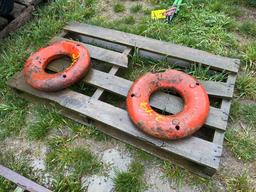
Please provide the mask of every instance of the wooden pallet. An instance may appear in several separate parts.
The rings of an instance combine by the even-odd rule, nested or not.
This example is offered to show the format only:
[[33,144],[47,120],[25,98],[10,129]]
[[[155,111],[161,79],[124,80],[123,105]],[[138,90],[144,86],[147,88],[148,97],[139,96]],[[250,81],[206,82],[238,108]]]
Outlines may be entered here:
[[14,7],[11,13],[7,16],[0,16],[0,39],[1,39],[7,36],[11,32],[13,32],[30,20],[32,16],[32,12],[34,11],[36,5],[43,1],[44,0],[15,0]]
[[30,180],[15,172],[1,165],[0,166],[0,177],[2,177],[14,183],[19,186],[15,189],[15,191],[13,192],[23,192],[27,191],[32,192],[51,192],[51,191],[40,185]]
[[[83,124],[88,124],[88,117],[98,129],[111,136],[150,153],[163,159],[172,161],[194,172],[203,176],[210,176],[214,174],[219,166],[225,132],[237,73],[239,68],[240,60],[218,56],[202,51],[135,35],[85,24],[74,23],[65,27],[63,32],[59,36],[55,37],[53,41],[64,39],[74,40],[82,42],[86,45],[91,54],[93,66],[89,73],[82,81],[86,84],[97,88],[93,94],[89,95],[68,89],[59,92],[51,93],[42,92],[34,89],[25,83],[22,73],[17,73],[9,83],[11,87],[18,91],[21,96],[32,98],[38,98],[59,104],[62,114]],[[113,94],[122,97],[124,103],[129,89],[133,82],[123,78],[118,73],[119,70],[128,68],[129,56],[135,49],[141,57],[157,60],[167,59],[171,63],[181,67],[188,67],[193,63],[199,63],[204,66],[210,67],[210,70],[220,72],[225,71],[229,74],[226,82],[201,81],[211,98],[219,100],[220,104],[220,108],[211,106],[208,118],[202,129],[197,133],[191,137],[174,141],[163,141],[144,134],[130,121],[127,111],[122,107],[114,105],[104,99],[106,95]],[[172,114],[182,110],[183,102],[180,97],[162,92],[157,92],[150,100],[151,106],[157,109],[166,111]],[[54,60],[48,67],[48,70],[57,72],[62,70],[70,64],[64,59]],[[111,67],[107,69],[101,67],[106,64]]]

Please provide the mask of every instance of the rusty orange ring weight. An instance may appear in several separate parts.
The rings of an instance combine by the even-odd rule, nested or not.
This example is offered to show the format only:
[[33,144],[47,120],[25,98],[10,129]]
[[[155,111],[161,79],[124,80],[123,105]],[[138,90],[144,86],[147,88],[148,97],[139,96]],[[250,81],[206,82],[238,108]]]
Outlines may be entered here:
[[[127,109],[130,117],[134,124],[138,126],[141,130],[150,135],[162,139],[176,139],[185,137],[191,135],[203,125],[207,118],[209,110],[209,98],[204,88],[196,79],[189,75],[176,70],[168,70],[162,73],[148,73],[136,80],[128,92],[127,101]],[[154,111],[149,104],[149,99],[152,93],[153,93],[160,89],[174,89],[181,95],[184,101],[184,107],[182,111],[174,115],[162,115]]]
[[[36,89],[44,91],[58,91],[63,89],[73,84],[81,79],[88,71],[90,67],[90,55],[87,49],[81,44],[69,41],[60,41],[56,42],[45,48],[41,48],[30,56],[25,65],[23,71],[25,78],[26,82]],[[45,72],[47,65],[53,60],[64,55],[69,56],[72,60],[71,66],[66,69],[62,72],[51,74]]]

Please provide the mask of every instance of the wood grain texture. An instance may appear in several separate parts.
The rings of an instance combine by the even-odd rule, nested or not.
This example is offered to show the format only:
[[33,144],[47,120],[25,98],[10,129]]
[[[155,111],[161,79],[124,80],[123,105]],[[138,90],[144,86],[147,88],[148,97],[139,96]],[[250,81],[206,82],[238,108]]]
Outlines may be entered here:
[[169,56],[191,62],[200,63],[207,66],[211,66],[212,68],[234,72],[238,72],[240,60],[214,55],[204,51],[199,50],[178,45],[161,41],[126,33],[114,30],[90,25],[86,24],[77,23],[73,23],[63,28],[68,31],[77,33],[100,39],[104,39],[112,42],[135,47],[139,49],[146,50],[151,52]]
[[[104,89],[102,88],[98,88],[92,96],[92,98],[97,99],[99,99],[102,95],[104,93]],[[118,72],[119,67],[115,66],[112,66],[111,71],[110,69],[109,74],[114,75]]]
[[14,76],[14,78],[7,83],[12,87],[21,91],[26,92],[37,97],[55,102],[56,103],[63,107],[86,116],[107,125],[112,127],[117,130],[121,131],[123,134],[127,134],[132,136],[139,140],[150,143],[150,144],[160,148],[169,152],[185,158],[189,160],[212,168],[217,169],[219,164],[222,146],[209,142],[193,136],[185,139],[173,141],[162,141],[144,134],[136,128],[129,118],[127,111],[124,110],[98,100],[96,100],[87,96],[67,89],[59,92],[53,93],[45,93],[34,89],[25,83],[24,77],[22,73],[19,73]]
[[9,169],[1,165],[0,166],[0,176],[1,176],[10,181],[14,183],[27,191],[32,192],[51,192],[51,191],[30,180]]

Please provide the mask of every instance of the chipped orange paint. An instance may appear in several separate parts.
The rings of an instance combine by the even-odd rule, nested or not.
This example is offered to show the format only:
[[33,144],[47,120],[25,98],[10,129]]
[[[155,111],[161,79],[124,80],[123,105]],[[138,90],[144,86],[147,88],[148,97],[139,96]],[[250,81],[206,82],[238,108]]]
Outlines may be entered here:
[[[29,84],[34,88],[44,91],[58,91],[63,89],[73,84],[78,81],[89,71],[90,67],[90,55],[86,47],[81,44],[70,41],[60,41],[52,44],[45,48],[41,48],[30,56],[25,65],[23,71],[26,81]],[[72,61],[71,65],[61,72],[53,74],[48,74],[45,70],[48,64],[53,60],[62,56],[66,55],[70,57]]]
[[157,121],[161,121],[165,119],[166,118],[162,115],[157,114],[155,120]]
[[[127,101],[127,109],[130,117],[134,124],[138,126],[141,130],[150,135],[162,139],[176,139],[186,137],[193,134],[195,132],[203,125],[207,118],[209,111],[209,100],[208,95],[202,85],[196,79],[189,75],[176,70],[168,70],[162,73],[148,73],[137,79],[128,92]],[[154,111],[150,106],[149,99],[151,95],[159,89],[174,89],[183,97],[184,103],[184,107],[182,111],[174,115],[161,115]]]
[[152,115],[153,109],[149,106],[147,102],[141,102],[140,105],[141,109],[143,110],[150,115]]

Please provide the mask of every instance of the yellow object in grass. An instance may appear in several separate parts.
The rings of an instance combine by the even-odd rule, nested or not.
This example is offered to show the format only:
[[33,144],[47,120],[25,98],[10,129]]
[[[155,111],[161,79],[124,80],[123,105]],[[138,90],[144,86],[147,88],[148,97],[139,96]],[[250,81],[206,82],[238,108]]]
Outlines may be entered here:
[[155,10],[151,12],[151,18],[154,19],[165,19],[166,17],[164,13],[166,12],[166,9],[161,9],[163,10]]

